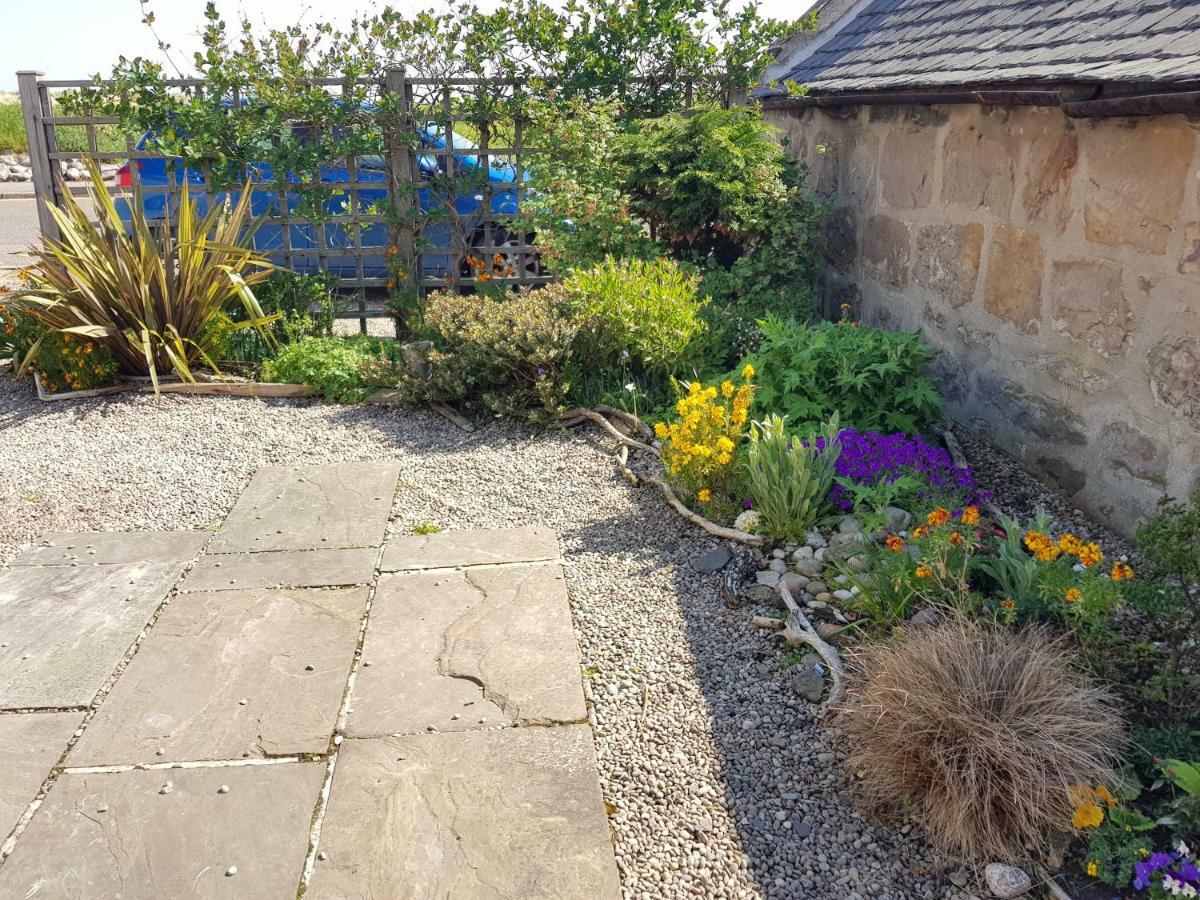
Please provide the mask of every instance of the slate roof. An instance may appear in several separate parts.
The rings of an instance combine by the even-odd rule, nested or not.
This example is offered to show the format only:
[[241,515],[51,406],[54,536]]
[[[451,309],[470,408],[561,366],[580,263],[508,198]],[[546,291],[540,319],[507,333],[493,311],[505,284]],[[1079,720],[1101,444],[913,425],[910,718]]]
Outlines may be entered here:
[[903,89],[916,89],[1021,82],[1177,82],[1200,79],[1200,0],[957,0],[866,0],[829,25],[826,33],[800,47],[793,61],[781,60],[775,78],[806,85],[813,94]]

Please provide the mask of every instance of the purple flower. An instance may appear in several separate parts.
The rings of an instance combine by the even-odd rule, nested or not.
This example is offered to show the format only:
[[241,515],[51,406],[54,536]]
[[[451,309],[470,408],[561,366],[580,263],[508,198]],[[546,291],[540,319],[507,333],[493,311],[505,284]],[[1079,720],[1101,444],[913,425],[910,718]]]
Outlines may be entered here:
[[748,497],[743,500],[743,507],[748,510],[753,507],[753,499]]
[[1152,854],[1144,861],[1135,864],[1135,876],[1133,882],[1133,887],[1138,890],[1142,890],[1150,886],[1152,874],[1162,870],[1173,864],[1176,860],[1174,855],[1162,852],[1157,852]]
[[536,371],[536,373],[539,377],[544,375],[546,370],[542,367],[538,367]]
[[[847,429],[840,433],[842,452],[835,466],[836,475],[864,485],[893,482],[907,474],[922,476],[933,488],[950,493],[961,493],[968,506],[982,497],[975,491],[975,483],[968,469],[956,467],[948,451],[930,444],[921,436],[911,436],[901,433],[885,434]],[[840,485],[835,485],[830,494],[831,499],[842,509],[849,511],[853,508],[852,494]]]

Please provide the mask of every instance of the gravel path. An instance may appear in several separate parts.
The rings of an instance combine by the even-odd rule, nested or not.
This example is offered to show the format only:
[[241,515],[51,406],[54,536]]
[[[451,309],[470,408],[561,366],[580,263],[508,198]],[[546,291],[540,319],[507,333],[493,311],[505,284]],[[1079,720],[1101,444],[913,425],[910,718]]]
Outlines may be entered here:
[[401,486],[391,528],[403,534],[424,521],[452,529],[544,523],[561,535],[595,728],[601,775],[626,895],[632,899],[765,897],[852,900],[949,896],[919,838],[872,826],[852,810],[835,762],[835,736],[821,727],[818,710],[792,694],[778,665],[783,655],[749,620],[756,610],[725,608],[716,576],[698,575],[688,563],[718,543],[684,523],[651,492],[632,488],[614,472],[609,442],[594,430],[536,436],[496,421],[466,435],[436,415],[365,407],[339,408],[313,402],[141,396],[50,404],[33,401],[28,385],[0,378],[0,564],[45,531],[212,528],[223,518],[258,466],[392,458],[402,464]]

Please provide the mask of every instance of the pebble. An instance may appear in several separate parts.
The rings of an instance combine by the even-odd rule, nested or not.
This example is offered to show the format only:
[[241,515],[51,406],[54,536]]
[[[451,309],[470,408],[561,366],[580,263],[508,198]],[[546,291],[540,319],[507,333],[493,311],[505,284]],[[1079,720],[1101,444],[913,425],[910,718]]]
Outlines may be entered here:
[[231,877],[235,876],[238,872],[238,868],[235,866],[230,866],[225,873],[226,877]]
[[173,786],[172,782],[168,781],[161,786],[158,793],[164,795],[169,794],[173,791]]
[[228,786],[223,784],[218,789],[218,794],[225,794],[229,793],[230,789]]

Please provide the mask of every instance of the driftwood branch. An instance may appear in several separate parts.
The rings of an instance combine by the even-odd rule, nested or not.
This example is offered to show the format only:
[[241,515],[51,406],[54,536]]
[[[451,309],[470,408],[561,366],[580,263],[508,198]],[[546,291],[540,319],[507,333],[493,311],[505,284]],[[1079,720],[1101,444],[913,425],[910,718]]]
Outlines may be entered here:
[[703,517],[691,510],[679,500],[669,485],[661,479],[653,476],[641,476],[644,482],[659,487],[669,505],[677,511],[682,517],[715,536],[753,546],[761,546],[764,541],[764,537],[760,535],[754,535],[737,529],[720,526]]
[[830,672],[832,683],[828,704],[835,704],[842,694],[844,678],[844,668],[837,650],[820,636],[797,604],[786,584],[781,581],[779,587],[783,601],[789,612],[787,623],[782,633],[789,643],[809,645],[823,660]]
[[661,454],[657,448],[629,437],[621,432],[612,425],[604,415],[597,411],[578,407],[563,414],[563,418],[568,420],[580,417],[585,418],[600,426],[613,437],[631,449],[639,450],[650,454],[661,459]]
[[619,419],[638,433],[648,442],[654,439],[653,430],[637,416],[626,411],[608,405],[600,404],[595,407],[595,411],[609,417]]

